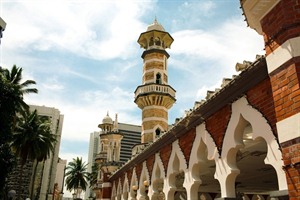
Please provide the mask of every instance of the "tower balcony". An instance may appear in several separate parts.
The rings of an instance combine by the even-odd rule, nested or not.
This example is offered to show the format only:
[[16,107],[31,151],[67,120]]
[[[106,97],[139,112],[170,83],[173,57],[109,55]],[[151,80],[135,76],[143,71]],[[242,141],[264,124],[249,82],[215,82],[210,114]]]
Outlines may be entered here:
[[141,109],[145,107],[145,106],[149,106],[154,105],[167,107],[165,108],[170,109],[176,100],[175,96],[176,92],[171,86],[159,84],[151,83],[152,84],[139,85],[135,91],[135,102]]
[[103,152],[98,153],[95,158],[95,162],[98,163],[104,163],[102,162],[106,161],[107,157],[107,153],[102,151]]

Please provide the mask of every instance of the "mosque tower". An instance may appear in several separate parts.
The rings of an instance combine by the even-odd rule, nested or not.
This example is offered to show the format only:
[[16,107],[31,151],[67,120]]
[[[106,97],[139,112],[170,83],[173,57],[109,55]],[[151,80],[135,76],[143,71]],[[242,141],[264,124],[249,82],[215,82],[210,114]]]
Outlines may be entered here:
[[135,102],[142,111],[142,131],[141,142],[146,143],[153,142],[163,132],[168,131],[168,111],[176,101],[175,96],[176,91],[168,84],[168,69],[167,62],[169,55],[165,49],[170,47],[174,40],[168,32],[166,32],[162,25],[159,24],[155,18],[153,24],[149,25],[146,32],[141,33],[138,42],[141,47],[145,49],[141,57],[143,58],[143,68],[142,85],[138,86],[135,92]]
[[111,189],[111,185],[108,179],[110,174],[119,168],[121,164],[120,159],[121,141],[124,135],[118,131],[118,125],[117,114],[116,114],[114,123],[107,112],[107,115],[103,118],[102,123],[97,126],[101,128],[100,135],[100,145],[99,152],[95,158],[95,162],[98,163],[99,169],[98,180],[98,184],[96,184],[101,186],[97,187],[96,190],[97,199],[106,199],[109,197]]

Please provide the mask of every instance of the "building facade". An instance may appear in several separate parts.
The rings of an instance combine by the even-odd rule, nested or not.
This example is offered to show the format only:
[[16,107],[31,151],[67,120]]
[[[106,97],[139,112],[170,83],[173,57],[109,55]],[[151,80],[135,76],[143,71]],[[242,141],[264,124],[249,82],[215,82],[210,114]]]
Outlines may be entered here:
[[[95,158],[99,150],[98,151],[99,145],[99,132],[95,131],[91,133],[90,132],[89,146],[88,161],[88,165],[87,170],[90,174],[92,171],[92,167],[95,163]],[[87,199],[92,196],[93,196],[93,192],[91,188],[90,187],[89,182],[85,192],[85,199]]]
[[[130,160],[132,156],[132,150],[135,145],[140,144],[141,138],[141,126],[130,124],[123,123],[119,123],[116,117],[115,121],[112,120],[108,114],[106,115],[102,121],[102,123],[104,123],[108,122],[108,124],[113,125],[117,123],[116,127],[115,125],[115,130],[117,126],[118,132],[122,133],[122,137],[120,150],[119,154],[120,156],[119,160],[120,164],[123,164]],[[90,134],[89,147],[88,164],[89,162],[88,168],[88,172],[92,173],[92,167],[95,163],[95,159],[96,159],[98,153],[100,153],[100,134],[102,134],[102,129],[98,132],[96,131]],[[90,197],[95,196],[93,189],[93,187],[88,187],[86,191],[85,192],[85,199],[88,199]]]
[[[266,55],[258,56],[254,62],[237,63],[236,68],[241,73],[231,79],[224,79],[220,88],[213,92],[208,92],[206,99],[196,103],[193,109],[165,133],[155,138],[155,125],[150,126],[152,131],[143,132],[148,129],[145,122],[154,122],[157,116],[153,116],[143,122],[142,138],[141,142],[149,141],[149,145],[124,165],[115,171],[111,171],[103,177],[99,177],[100,184],[97,199],[164,199],[173,200],[186,199],[190,200],[207,199],[290,199],[295,200],[300,199],[300,51],[300,8],[298,0],[240,0],[241,8],[249,26],[264,37]],[[163,98],[152,97],[150,93],[154,91],[160,95],[171,92],[167,90],[158,90],[150,87],[145,83],[137,88],[135,101],[142,110],[145,118],[144,106]],[[150,36],[143,39],[143,35],[156,35],[163,30],[160,25],[141,34],[138,41],[145,50],[142,57],[149,55],[147,51],[160,52],[160,47],[154,46]],[[158,53],[154,55],[151,61],[146,61],[146,67],[154,69],[161,64]],[[155,78],[155,72],[149,75],[149,80]],[[149,140],[145,139],[150,132],[152,133]],[[171,38],[170,34],[163,33],[167,38]],[[149,50],[147,45],[152,45],[154,49]],[[170,95],[170,104],[175,100]],[[147,80],[146,76],[144,71],[143,77]],[[159,80],[153,84],[160,84]]]
[[[42,200],[48,200],[52,199],[53,194],[54,190],[54,186],[56,182],[56,178],[57,168],[58,166],[61,167],[60,164],[61,159],[58,157],[61,139],[63,122],[64,117],[60,112],[58,109],[50,107],[33,105],[30,105],[30,110],[37,110],[38,115],[43,116],[47,116],[49,119],[51,123],[51,129],[53,134],[56,134],[56,139],[57,141],[55,145],[55,150],[45,162],[40,164],[40,171],[42,179],[39,181],[41,181],[39,186],[39,199]],[[59,188],[60,188],[64,187],[63,186],[61,182]]]
[[[38,110],[37,111],[38,116],[48,117],[51,124],[51,128],[52,134],[56,134],[56,140],[55,149],[53,153],[51,153],[49,158],[43,162],[38,163],[36,170],[35,180],[33,180],[33,169],[37,161],[27,161],[24,167],[23,178],[21,189],[22,198],[30,197],[30,193],[33,185],[33,197],[39,196],[39,200],[52,200],[52,195],[54,191],[54,184],[58,183],[56,179],[57,168],[60,164],[61,159],[58,156],[61,138],[63,122],[63,116],[58,109],[50,107],[41,106],[33,105],[29,105],[30,111]],[[17,190],[19,184],[19,180],[20,170],[21,168],[19,163],[9,176],[8,179],[8,185],[9,189]],[[60,181],[58,189],[62,192],[61,188],[63,187],[63,183]],[[63,180],[61,176],[59,180]]]

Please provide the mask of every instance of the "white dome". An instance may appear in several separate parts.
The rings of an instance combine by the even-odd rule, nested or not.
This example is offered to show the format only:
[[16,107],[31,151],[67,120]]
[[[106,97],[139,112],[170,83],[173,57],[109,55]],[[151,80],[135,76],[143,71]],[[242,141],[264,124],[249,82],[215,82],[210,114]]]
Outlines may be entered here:
[[160,31],[165,31],[165,30],[162,25],[157,22],[156,17],[154,21],[151,25],[148,26],[147,31],[157,30]]
[[112,118],[109,117],[108,112],[107,115],[103,118],[102,123],[103,124],[113,124],[113,122]]

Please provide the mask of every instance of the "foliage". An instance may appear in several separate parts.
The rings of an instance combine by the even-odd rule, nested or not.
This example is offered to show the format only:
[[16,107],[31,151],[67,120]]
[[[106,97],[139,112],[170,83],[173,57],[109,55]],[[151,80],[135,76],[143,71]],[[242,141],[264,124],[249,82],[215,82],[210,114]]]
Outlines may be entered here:
[[10,71],[1,67],[0,68],[0,172],[0,199],[4,198],[4,194],[5,182],[8,174],[13,167],[15,162],[15,158],[10,148],[9,144],[12,139],[12,132],[15,126],[16,118],[17,113],[28,109],[28,105],[23,101],[23,95],[30,93],[37,93],[37,89],[33,88],[29,88],[29,86],[35,84],[35,81],[29,80],[22,82],[22,68],[18,68],[15,64]]
[[98,173],[99,168],[97,163],[95,163],[92,167],[92,171],[89,175],[89,180],[88,178],[90,186],[91,187],[93,186],[97,183]]
[[67,190],[71,191],[74,189],[81,187],[84,191],[86,190],[87,182],[89,175],[89,174],[87,171],[87,164],[84,164],[86,163],[82,161],[82,158],[77,157],[75,160],[73,157],[73,161],[69,162],[67,167],[66,170],[67,170],[66,175],[66,182]]
[[[55,135],[51,133],[50,122],[44,118],[39,117],[36,110],[32,112],[28,111],[22,113],[21,117],[18,118],[18,122],[15,128],[12,141],[11,146],[14,151],[20,158],[21,169],[20,180],[20,185],[21,187],[23,167],[25,163],[26,163],[28,159],[33,161],[36,160],[39,162],[45,160],[49,157],[51,152],[54,152],[56,137]],[[34,171],[34,178],[35,176],[35,170]],[[33,194],[33,188],[31,192]],[[38,166],[36,164],[35,168]]]
[[38,161],[42,161],[46,159],[50,156],[50,153],[54,151],[55,144],[56,140],[55,135],[51,133],[50,123],[46,120],[39,117],[36,110],[32,112],[28,111],[23,113],[19,120],[14,132],[13,136],[12,147],[15,152],[21,159],[21,163],[24,164],[28,159],[33,160],[37,159]]

